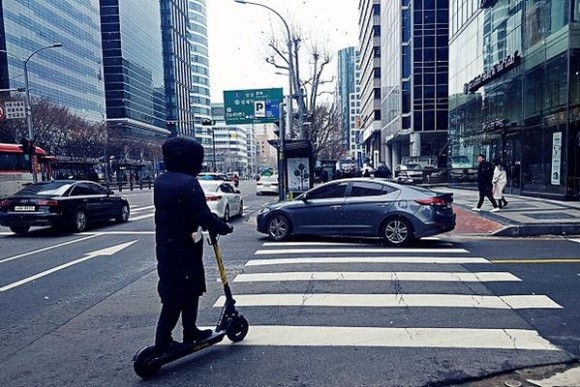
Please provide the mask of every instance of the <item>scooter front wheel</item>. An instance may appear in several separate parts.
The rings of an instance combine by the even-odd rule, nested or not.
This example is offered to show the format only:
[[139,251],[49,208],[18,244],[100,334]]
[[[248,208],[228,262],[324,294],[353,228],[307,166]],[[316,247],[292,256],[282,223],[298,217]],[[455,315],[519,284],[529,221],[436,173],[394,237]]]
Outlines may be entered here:
[[161,368],[161,364],[155,361],[157,354],[154,346],[150,346],[145,348],[144,348],[137,353],[133,359],[134,363],[133,365],[135,373],[140,377],[144,379],[148,379],[154,377],[158,373]]
[[239,342],[243,340],[246,336],[249,330],[249,324],[246,318],[242,316],[239,316],[232,319],[228,325],[226,332],[227,337],[233,342]]

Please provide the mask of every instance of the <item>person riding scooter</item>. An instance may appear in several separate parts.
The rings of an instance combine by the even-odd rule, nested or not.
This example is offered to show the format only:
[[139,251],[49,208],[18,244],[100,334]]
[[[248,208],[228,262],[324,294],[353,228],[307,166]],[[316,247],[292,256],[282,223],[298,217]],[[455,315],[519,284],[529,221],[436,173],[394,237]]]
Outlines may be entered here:
[[[196,325],[199,298],[206,290],[204,270],[202,259],[204,242],[201,233],[201,227],[211,233],[225,235],[234,231],[232,225],[222,221],[214,216],[207,205],[204,193],[196,177],[202,169],[204,154],[203,146],[190,138],[176,137],[167,140],[162,147],[164,160],[167,172],[161,175],[155,180],[154,193],[156,236],[156,251],[159,279],[158,290],[162,305],[155,338],[155,349],[161,353],[182,350],[184,345],[190,345],[208,338],[212,335],[212,330],[199,330]],[[183,344],[172,339],[172,332],[181,316],[183,328]]]

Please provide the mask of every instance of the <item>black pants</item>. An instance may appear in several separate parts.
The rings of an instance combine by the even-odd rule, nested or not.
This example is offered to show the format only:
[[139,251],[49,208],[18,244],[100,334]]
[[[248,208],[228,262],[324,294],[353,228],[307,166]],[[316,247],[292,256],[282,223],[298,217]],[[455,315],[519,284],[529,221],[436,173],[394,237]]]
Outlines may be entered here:
[[155,345],[160,348],[164,348],[172,342],[172,331],[176,326],[180,316],[181,315],[183,329],[183,342],[192,342],[195,336],[197,315],[198,311],[199,297],[193,297],[190,303],[186,305],[182,305],[167,303],[163,304],[156,331]]
[[479,194],[479,200],[477,204],[477,208],[481,208],[483,204],[485,197],[487,197],[490,201],[494,208],[496,208],[498,207],[497,203],[493,197],[492,192],[482,191],[480,189]]

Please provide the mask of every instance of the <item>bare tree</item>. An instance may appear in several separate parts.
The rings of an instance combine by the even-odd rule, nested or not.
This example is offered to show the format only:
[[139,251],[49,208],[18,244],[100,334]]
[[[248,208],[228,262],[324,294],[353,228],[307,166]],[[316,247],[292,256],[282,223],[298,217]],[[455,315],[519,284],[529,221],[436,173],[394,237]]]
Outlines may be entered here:
[[[301,90],[297,93],[299,112],[302,113],[291,132],[301,132],[300,126],[303,125],[304,138],[313,142],[313,147],[317,147],[316,142],[320,139],[330,139],[340,135],[340,125],[328,124],[336,120],[336,114],[341,114],[334,108],[329,106],[319,109],[319,97],[326,93],[333,94],[328,90],[324,89],[325,85],[333,83],[335,77],[325,78],[324,73],[329,63],[331,63],[333,57],[329,50],[315,42],[309,42],[299,28],[294,28],[292,59],[296,76],[296,87]],[[271,54],[265,58],[266,62],[278,69],[289,71],[288,61],[287,42],[277,38],[273,33],[267,44]],[[300,65],[308,62],[308,72],[305,76],[300,70]],[[318,146],[330,146],[330,143],[324,140]],[[329,153],[344,153],[333,149]],[[325,130],[336,131],[336,133],[324,133]],[[321,116],[326,113],[327,117]]]
[[312,124],[308,132],[309,138],[313,147],[314,158],[322,160],[337,160],[343,157],[346,152],[343,144],[340,130],[341,124],[341,116],[340,111],[335,104],[327,102],[318,105],[311,114]]

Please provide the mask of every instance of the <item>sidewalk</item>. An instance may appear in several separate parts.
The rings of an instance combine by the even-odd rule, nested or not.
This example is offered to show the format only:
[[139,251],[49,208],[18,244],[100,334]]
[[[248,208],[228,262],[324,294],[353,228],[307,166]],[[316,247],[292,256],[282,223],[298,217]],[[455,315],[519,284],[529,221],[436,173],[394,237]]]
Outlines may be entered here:
[[493,213],[489,211],[493,208],[487,198],[480,213],[471,210],[477,203],[479,196],[476,190],[447,187],[434,187],[433,190],[440,192],[452,192],[454,200],[453,204],[458,217],[456,230],[462,232],[461,228],[473,229],[473,232],[487,233],[496,236],[528,236],[551,235],[580,235],[580,202],[567,202],[512,195],[504,195],[509,205],[498,212]]

